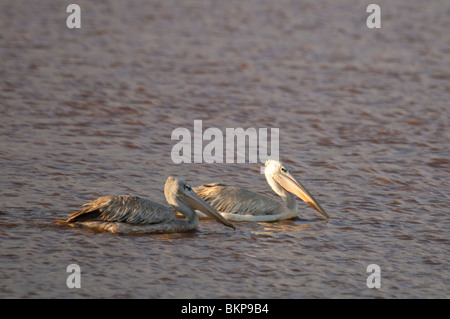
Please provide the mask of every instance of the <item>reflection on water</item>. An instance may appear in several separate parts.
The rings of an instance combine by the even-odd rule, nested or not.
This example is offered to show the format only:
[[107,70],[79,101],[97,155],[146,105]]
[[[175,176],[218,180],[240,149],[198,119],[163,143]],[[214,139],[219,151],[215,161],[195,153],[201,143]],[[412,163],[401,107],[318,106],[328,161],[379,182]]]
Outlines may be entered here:
[[[82,29],[66,30],[64,23],[65,10],[50,1],[0,4],[0,57],[0,177],[0,297],[222,298],[413,297],[446,297],[450,296],[448,203],[450,198],[448,114],[450,95],[450,39],[447,1],[436,1],[425,6],[412,1],[379,2],[382,12],[382,29],[368,30],[365,25],[367,3],[348,1],[244,1],[186,1],[134,1],[78,2],[82,9]],[[183,234],[125,236],[65,227],[54,223],[80,208],[81,204],[102,195],[135,194],[164,203],[163,184],[169,174],[181,177],[193,185],[215,182],[237,185],[274,197],[260,170],[260,164],[174,164],[171,160],[171,132],[178,127],[192,128],[194,120],[202,120],[204,127],[280,128],[280,155],[330,215],[330,221],[324,222],[313,209],[299,200],[299,218],[275,223],[238,223],[234,232],[210,220],[200,220],[199,231]],[[382,281],[380,290],[366,288],[366,266],[375,263],[381,267]],[[66,267],[74,262],[81,267],[82,289],[68,289]]]

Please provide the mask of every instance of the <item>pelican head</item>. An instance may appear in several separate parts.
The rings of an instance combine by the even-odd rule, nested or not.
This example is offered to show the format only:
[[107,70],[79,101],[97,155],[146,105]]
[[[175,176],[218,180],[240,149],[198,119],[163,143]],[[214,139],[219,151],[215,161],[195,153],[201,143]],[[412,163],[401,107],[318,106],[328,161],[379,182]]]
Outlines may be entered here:
[[225,219],[220,214],[198,195],[195,192],[187,182],[173,177],[168,177],[164,188],[164,192],[167,202],[175,209],[181,213],[186,214],[183,212],[192,212],[192,216],[197,216],[194,210],[196,209],[206,214],[210,217],[227,226],[235,229],[235,226]]
[[319,204],[314,198],[302,185],[292,174],[292,172],[288,166],[282,162],[275,160],[267,160],[265,164],[265,175],[267,180],[269,184],[276,193],[282,197],[286,197],[286,191],[295,195],[307,203],[314,208],[320,213],[327,218],[329,218],[329,216],[322,208]]

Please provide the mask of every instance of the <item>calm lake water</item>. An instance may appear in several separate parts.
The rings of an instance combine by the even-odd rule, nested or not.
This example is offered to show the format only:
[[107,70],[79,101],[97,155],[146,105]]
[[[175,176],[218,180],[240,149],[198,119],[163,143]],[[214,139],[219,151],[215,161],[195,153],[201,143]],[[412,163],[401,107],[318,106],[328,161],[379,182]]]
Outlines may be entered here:
[[[366,27],[368,1],[136,1],[80,1],[82,28],[70,30],[66,26],[66,4],[53,1],[1,1],[0,8],[0,298],[450,298],[450,140],[449,131],[450,89],[450,3],[446,1],[377,1],[381,8],[381,30]],[[275,197],[260,171],[261,164],[173,164],[171,132],[181,126],[193,132],[194,120],[203,120],[203,128],[280,128],[280,156],[332,217],[328,221],[299,199],[299,218],[275,223],[236,223],[236,232],[210,220],[202,220],[196,233],[153,235],[118,235],[56,225],[55,220],[64,219],[84,203],[101,195],[134,194],[164,203],[163,184],[169,175],[181,177],[194,185],[217,182],[244,187]],[[81,289],[66,288],[67,266],[75,263],[81,267]],[[366,267],[376,263],[381,268],[381,288],[368,289]]]

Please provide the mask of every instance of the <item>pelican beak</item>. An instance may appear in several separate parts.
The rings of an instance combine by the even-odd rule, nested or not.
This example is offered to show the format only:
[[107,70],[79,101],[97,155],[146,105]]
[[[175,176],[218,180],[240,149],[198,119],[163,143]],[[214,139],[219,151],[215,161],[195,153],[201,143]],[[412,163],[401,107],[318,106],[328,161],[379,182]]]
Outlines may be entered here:
[[290,172],[286,172],[283,174],[278,173],[274,175],[274,179],[287,191],[294,194],[307,203],[315,209],[320,213],[327,218],[330,216],[324,211],[320,205],[314,198],[302,185]]
[[226,226],[229,227],[233,228],[235,231],[235,226],[224,218],[220,214],[198,195],[193,191],[183,194],[185,195],[186,203],[191,207],[204,213],[210,217],[221,223]]

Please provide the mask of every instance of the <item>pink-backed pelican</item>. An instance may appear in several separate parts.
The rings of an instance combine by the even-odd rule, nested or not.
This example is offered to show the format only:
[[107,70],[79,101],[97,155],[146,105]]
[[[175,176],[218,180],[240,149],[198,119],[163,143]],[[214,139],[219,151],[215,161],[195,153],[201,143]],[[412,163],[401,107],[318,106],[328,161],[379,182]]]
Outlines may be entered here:
[[[228,227],[235,228],[230,222],[225,219],[207,203],[199,197],[185,181],[168,176],[164,189],[164,193],[167,201],[171,207],[165,206],[150,200],[128,195],[116,196],[106,196],[98,198],[84,205],[85,208],[70,215],[66,222],[70,225],[75,225],[109,231],[115,233],[167,233],[184,232],[195,230],[198,224],[198,216],[193,209],[197,209],[214,219]],[[179,212],[185,216],[185,218],[176,218],[173,210]]]
[[[265,176],[273,191],[282,198],[282,202],[276,200],[264,195],[260,194],[241,188],[216,183],[212,184],[205,184],[193,189],[201,197],[219,212],[225,219],[236,221],[275,221],[294,218],[298,216],[297,203],[294,194],[314,208],[325,217],[329,219],[329,216],[314,198],[293,175],[287,165],[282,162],[274,160],[268,160],[265,164]],[[205,216],[200,213],[199,216]]]

